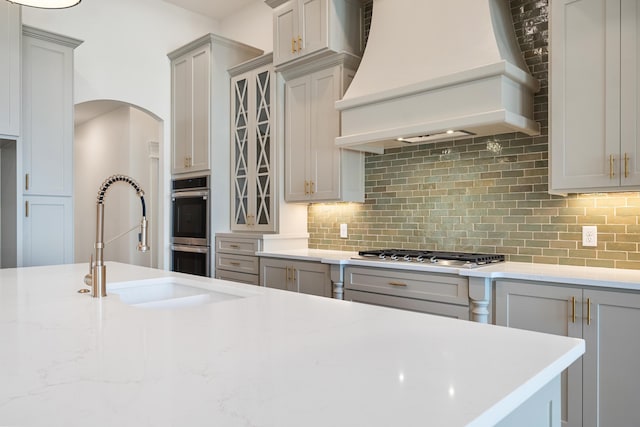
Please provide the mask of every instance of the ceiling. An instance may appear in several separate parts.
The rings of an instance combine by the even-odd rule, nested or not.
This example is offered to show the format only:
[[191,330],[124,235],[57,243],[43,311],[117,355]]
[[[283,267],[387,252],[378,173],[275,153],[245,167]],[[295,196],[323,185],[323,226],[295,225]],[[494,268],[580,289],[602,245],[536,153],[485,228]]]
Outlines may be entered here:
[[217,19],[223,19],[250,4],[261,3],[265,0],[162,0],[164,1],[176,5],[185,9]]

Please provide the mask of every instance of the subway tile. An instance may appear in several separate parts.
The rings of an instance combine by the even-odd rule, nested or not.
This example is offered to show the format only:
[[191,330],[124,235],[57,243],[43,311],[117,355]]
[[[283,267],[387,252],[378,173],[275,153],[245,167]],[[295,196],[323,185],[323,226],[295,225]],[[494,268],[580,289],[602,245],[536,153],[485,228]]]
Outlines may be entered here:
[[[511,261],[640,269],[640,255],[637,251],[640,237],[640,196],[636,193],[592,194],[557,196],[548,194],[548,0],[511,0],[510,4],[516,32],[528,67],[540,83],[541,88],[534,98],[534,116],[541,126],[541,135],[533,137],[520,133],[514,133],[410,146],[389,150],[383,155],[366,154],[365,158],[366,182],[366,201],[351,209],[335,204],[324,207],[312,204],[308,211],[309,246],[319,248],[356,250],[369,247],[396,247],[497,252],[506,254]],[[598,225],[599,248],[581,248],[581,226]],[[349,223],[351,237],[346,241],[338,238],[338,223]],[[498,156],[486,149],[489,141],[501,143],[502,150]]]

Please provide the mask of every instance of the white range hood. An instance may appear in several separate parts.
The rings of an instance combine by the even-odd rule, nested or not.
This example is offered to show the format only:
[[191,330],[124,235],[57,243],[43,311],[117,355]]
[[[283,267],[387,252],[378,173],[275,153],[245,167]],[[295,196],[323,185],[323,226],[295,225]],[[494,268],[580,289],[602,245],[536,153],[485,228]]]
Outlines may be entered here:
[[353,81],[342,99],[335,104],[342,114],[342,131],[335,143],[340,147],[382,154],[384,149],[429,141],[516,132],[539,135],[539,124],[533,120],[533,94],[539,90],[539,84],[528,72],[517,44],[507,0],[374,0],[372,21],[367,47]]

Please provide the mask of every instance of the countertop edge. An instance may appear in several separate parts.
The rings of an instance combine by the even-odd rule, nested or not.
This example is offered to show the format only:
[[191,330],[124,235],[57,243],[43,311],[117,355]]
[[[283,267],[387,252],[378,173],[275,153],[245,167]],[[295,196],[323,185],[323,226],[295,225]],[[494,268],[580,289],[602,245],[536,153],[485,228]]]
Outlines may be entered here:
[[260,251],[255,254],[260,257],[283,258],[304,261],[320,262],[326,264],[364,266],[379,268],[437,273],[455,274],[471,278],[488,279],[492,280],[499,279],[525,280],[548,283],[557,283],[565,285],[586,286],[620,289],[634,291],[640,291],[640,270],[618,269],[598,267],[575,266],[513,262],[500,263],[471,269],[463,268],[430,266],[421,264],[382,262],[352,259],[356,252],[326,250],[320,249],[303,249],[284,251]]

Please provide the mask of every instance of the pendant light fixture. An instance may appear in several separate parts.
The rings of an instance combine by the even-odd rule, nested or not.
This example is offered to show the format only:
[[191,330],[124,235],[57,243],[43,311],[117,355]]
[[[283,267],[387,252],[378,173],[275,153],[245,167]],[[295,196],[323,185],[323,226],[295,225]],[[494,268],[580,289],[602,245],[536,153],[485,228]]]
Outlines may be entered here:
[[79,4],[82,0],[8,0],[9,2],[25,6],[40,8],[49,9],[55,9],[68,8]]

